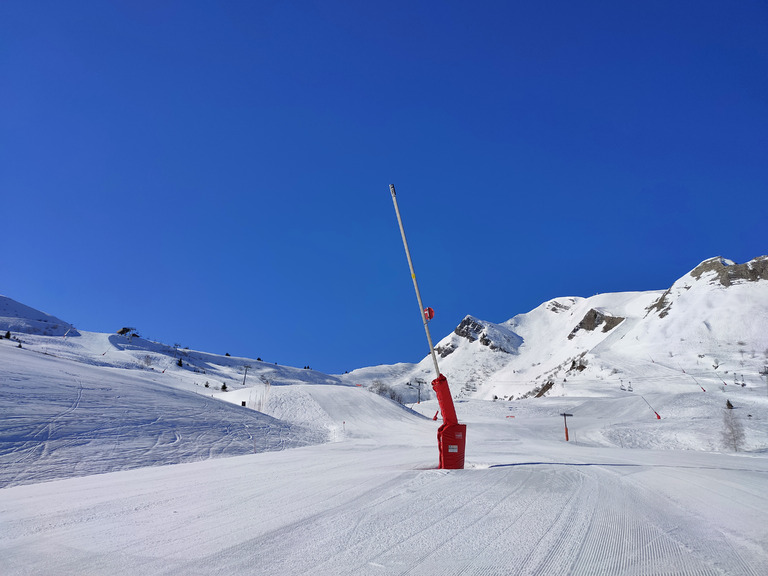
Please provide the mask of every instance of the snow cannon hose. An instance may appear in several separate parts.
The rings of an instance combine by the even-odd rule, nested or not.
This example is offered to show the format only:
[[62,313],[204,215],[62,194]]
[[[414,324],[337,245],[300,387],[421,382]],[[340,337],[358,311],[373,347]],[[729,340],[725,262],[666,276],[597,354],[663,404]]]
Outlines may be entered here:
[[446,377],[440,373],[438,377],[432,381],[432,387],[436,394],[440,410],[442,414],[444,425],[458,424],[458,420],[456,414],[454,405]]

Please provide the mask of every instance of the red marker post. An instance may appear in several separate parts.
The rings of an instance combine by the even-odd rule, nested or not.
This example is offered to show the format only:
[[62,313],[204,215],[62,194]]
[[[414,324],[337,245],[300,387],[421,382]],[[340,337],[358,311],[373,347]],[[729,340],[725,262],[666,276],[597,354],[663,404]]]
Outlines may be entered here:
[[564,417],[565,436],[565,440],[569,442],[569,436],[567,424],[567,417],[571,417],[574,415],[566,413],[561,413],[560,415]]

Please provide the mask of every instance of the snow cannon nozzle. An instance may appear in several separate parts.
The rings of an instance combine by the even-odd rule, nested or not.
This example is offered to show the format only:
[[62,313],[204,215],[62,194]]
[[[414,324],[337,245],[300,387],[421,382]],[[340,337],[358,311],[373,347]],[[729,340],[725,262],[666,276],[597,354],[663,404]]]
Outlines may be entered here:
[[440,374],[436,379],[432,381],[432,387],[436,394],[440,410],[442,414],[444,425],[458,424],[458,422],[453,401],[448,384],[447,379],[444,375]]

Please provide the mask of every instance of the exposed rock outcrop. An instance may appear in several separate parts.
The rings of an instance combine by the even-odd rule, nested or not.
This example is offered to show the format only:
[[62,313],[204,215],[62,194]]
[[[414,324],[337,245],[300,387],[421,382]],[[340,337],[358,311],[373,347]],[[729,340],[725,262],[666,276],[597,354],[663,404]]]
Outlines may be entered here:
[[743,264],[737,264],[719,257],[714,258],[704,261],[691,271],[690,275],[699,281],[702,276],[709,272],[714,272],[712,282],[718,281],[722,286],[729,286],[740,281],[751,282],[762,280],[768,280],[768,256],[761,256]]
[[[496,324],[480,320],[468,314],[454,330],[454,335],[472,342],[479,341],[481,345],[485,346],[494,351],[499,351],[511,354],[517,353],[517,349],[522,343],[522,338],[510,330]],[[453,338],[448,341],[443,341],[435,350],[443,358],[455,351],[459,347],[460,340]]]
[[584,317],[568,336],[568,339],[573,339],[580,330],[593,331],[602,324],[602,331],[607,332],[614,328],[626,318],[616,316],[612,316],[594,309],[590,309]]

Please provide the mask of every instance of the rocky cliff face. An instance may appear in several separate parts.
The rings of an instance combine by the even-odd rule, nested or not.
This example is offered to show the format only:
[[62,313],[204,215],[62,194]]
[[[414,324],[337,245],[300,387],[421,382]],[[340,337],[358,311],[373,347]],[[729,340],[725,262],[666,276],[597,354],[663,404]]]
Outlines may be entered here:
[[436,352],[443,358],[447,356],[457,349],[461,343],[461,338],[471,343],[476,341],[494,351],[498,351],[510,354],[515,354],[522,341],[521,337],[510,330],[496,324],[480,320],[468,314],[456,328],[453,334],[459,338],[452,337],[447,341],[443,340],[436,348]]
[[768,256],[761,256],[743,264],[737,264],[731,261],[718,257],[704,261],[691,271],[690,276],[698,280],[705,278],[711,283],[719,282],[723,286],[730,286],[735,283],[744,282],[752,282],[760,280],[768,280]]
[[669,314],[674,301],[680,298],[683,291],[688,291],[694,288],[698,289],[708,286],[728,287],[761,280],[768,280],[768,256],[761,256],[743,264],[737,264],[730,260],[720,257],[711,258],[702,262],[689,273],[677,281],[667,290],[648,309],[648,314],[656,313],[662,319]]
[[573,339],[580,330],[593,331],[602,325],[602,332],[607,332],[611,330],[621,323],[625,318],[618,316],[614,316],[591,308],[584,317],[568,336],[568,340]]

